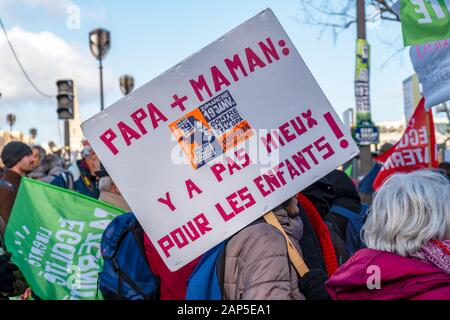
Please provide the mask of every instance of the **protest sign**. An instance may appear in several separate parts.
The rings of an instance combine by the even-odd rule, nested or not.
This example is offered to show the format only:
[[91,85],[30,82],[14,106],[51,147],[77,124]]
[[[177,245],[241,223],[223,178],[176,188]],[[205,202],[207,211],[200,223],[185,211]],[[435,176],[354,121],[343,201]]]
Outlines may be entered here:
[[450,38],[450,0],[401,0],[401,4],[400,13],[404,44],[406,46],[427,43],[436,40],[441,40]]
[[170,270],[175,271],[244,227],[357,154],[358,149],[282,27],[271,10],[265,10],[219,39],[82,124],[83,131]]
[[[408,124],[404,134],[398,142],[386,152],[376,158],[376,161],[384,163],[379,172],[373,184],[374,189],[378,189],[387,178],[394,173],[403,172],[407,172],[430,167],[430,153],[429,146],[431,146],[431,167],[437,168],[438,164],[437,158],[435,132],[433,118],[431,110],[425,112],[424,103],[424,98],[422,98]],[[427,119],[427,112],[429,113],[429,128],[430,144],[428,140]]]
[[100,249],[100,242],[103,231],[112,219],[124,211],[77,193],[35,180],[23,178],[21,183],[7,227],[5,237],[6,246],[12,254],[12,260],[20,269],[33,292],[42,299],[51,300],[70,300],[93,299],[97,298],[97,284],[98,274],[103,265]]
[[425,108],[428,109],[450,99],[450,39],[439,41],[437,41],[421,45],[414,46],[410,48],[410,56],[412,63],[422,85],[423,96],[425,97]]

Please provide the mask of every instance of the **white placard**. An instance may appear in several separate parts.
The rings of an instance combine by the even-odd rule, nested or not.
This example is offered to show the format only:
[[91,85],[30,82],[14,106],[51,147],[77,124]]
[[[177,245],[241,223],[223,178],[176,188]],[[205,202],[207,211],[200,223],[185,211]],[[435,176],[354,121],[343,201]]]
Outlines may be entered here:
[[170,270],[178,269],[230,236],[357,154],[359,150],[270,8],[252,18],[198,52],[83,123],[83,131]]
[[447,39],[420,45],[412,46],[410,49],[410,55],[412,63],[422,85],[423,94],[425,98],[425,108],[428,109],[450,99],[450,39]]

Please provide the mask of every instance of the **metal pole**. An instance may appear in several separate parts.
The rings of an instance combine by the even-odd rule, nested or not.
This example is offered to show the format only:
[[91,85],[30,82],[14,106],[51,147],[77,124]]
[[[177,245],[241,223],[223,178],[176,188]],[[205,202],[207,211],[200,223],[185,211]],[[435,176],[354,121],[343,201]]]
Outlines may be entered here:
[[432,154],[433,156],[433,147],[434,147],[431,142],[431,116],[432,118],[431,110],[425,111],[426,113],[426,126],[428,145],[428,168],[432,168],[433,160],[434,160]]
[[103,70],[102,62],[102,58],[100,57],[99,61],[100,79],[100,93],[101,107],[101,111],[105,110],[104,109],[104,105],[103,88],[103,74],[102,70]]
[[66,155],[66,159],[69,163],[70,161],[70,131],[69,120],[67,119],[65,119],[64,124],[64,136]]
[[[357,39],[366,39],[366,32],[365,9],[365,0],[356,0],[357,28]],[[359,154],[360,162],[360,175],[365,175],[371,170],[372,164],[372,157],[370,149],[370,145],[364,145],[360,147],[360,156]]]
[[356,4],[357,8],[357,38],[360,39],[366,39],[366,33],[365,14],[365,5],[364,0],[357,0]]

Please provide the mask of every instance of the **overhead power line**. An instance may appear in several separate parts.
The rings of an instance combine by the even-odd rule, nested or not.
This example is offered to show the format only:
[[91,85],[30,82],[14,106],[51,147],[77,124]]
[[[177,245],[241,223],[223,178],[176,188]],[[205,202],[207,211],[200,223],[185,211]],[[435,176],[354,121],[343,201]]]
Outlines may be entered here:
[[32,80],[21,63],[13,46],[9,39],[7,31],[5,27],[1,18],[0,16],[0,25],[3,31],[8,44],[15,59],[23,73],[25,77],[34,89],[41,95],[47,98],[53,98],[56,96],[47,94],[40,90]]

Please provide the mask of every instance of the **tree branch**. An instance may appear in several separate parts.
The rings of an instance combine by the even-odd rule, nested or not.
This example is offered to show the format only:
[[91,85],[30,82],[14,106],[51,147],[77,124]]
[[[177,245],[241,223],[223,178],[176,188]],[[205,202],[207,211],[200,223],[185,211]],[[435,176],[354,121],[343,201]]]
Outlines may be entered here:
[[[355,14],[356,8],[356,0],[299,0],[302,7],[303,19],[296,18],[299,22],[312,25],[320,26],[321,30],[320,33],[331,32],[335,41],[339,33],[356,23],[356,18]],[[372,10],[366,10],[369,12],[366,16],[366,21],[374,22],[378,20],[395,21],[400,21],[398,15],[391,9],[396,0],[366,0],[367,5],[372,6]]]

